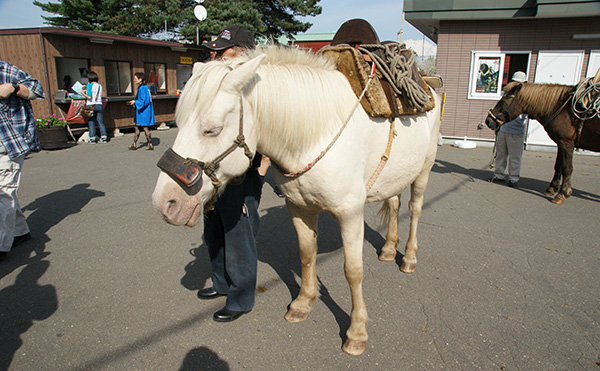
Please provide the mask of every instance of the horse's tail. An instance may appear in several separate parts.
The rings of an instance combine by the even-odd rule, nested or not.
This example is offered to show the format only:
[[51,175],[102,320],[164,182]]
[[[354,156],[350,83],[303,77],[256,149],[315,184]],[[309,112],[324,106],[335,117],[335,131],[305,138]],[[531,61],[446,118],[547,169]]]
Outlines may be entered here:
[[390,215],[390,207],[388,202],[384,201],[380,209],[377,214],[378,219],[379,217],[379,222],[381,226],[387,225],[389,223]]

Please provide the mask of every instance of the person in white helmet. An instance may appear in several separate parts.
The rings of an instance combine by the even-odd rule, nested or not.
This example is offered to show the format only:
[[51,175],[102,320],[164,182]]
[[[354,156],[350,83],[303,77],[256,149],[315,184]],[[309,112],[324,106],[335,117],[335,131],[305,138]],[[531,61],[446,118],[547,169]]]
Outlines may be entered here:
[[[500,126],[496,140],[496,154],[494,175],[488,180],[491,182],[497,182],[506,181],[508,186],[515,187],[520,178],[520,173],[523,149],[524,149],[524,137],[528,116],[525,112],[515,119]],[[516,71],[510,80],[524,83],[528,81],[525,73],[521,71]],[[508,174],[505,173],[508,167]]]

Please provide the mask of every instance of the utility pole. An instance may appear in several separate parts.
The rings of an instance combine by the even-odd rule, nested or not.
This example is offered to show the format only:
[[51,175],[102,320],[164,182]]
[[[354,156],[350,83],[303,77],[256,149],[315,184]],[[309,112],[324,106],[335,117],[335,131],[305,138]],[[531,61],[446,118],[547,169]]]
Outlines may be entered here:
[[404,16],[404,12],[402,12],[401,21],[400,29],[397,34],[398,38],[398,42],[400,45],[402,40],[403,26]]

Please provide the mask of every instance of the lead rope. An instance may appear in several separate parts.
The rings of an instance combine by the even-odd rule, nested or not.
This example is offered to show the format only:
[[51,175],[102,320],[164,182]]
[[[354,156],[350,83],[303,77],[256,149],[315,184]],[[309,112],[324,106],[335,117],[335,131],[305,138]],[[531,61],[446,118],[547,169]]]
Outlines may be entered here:
[[318,161],[322,159],[335,143],[349,122],[360,103],[366,92],[368,87],[373,79],[375,75],[376,69],[376,65],[377,64],[373,63],[372,70],[365,85],[365,87],[350,113],[345,122],[336,135],[325,149],[311,162],[302,169],[295,172],[283,173],[283,176],[290,178],[295,178],[305,173],[311,169]]

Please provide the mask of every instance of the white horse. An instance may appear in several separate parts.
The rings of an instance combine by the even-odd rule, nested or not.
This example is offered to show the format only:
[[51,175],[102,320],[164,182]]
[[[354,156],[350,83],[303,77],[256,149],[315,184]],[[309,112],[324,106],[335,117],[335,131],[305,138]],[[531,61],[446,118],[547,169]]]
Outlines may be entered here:
[[[390,120],[369,117],[359,105],[355,110],[356,98],[348,81],[330,62],[322,57],[281,48],[266,48],[241,59],[225,62],[197,63],[178,103],[176,116],[179,132],[172,148],[173,152],[163,165],[177,167],[159,175],[152,201],[167,222],[176,225],[194,226],[200,221],[204,209],[216,195],[218,187],[247,171],[250,156],[256,151],[268,156],[277,166],[273,167],[275,180],[286,197],[286,203],[298,235],[302,268],[300,293],[292,303],[285,317],[288,322],[299,322],[306,319],[319,292],[316,274],[317,238],[317,219],[320,211],[327,211],[335,217],[340,226],[345,259],[344,271],[351,290],[352,305],[351,320],[343,350],[351,355],[359,355],[365,350],[367,338],[367,313],[362,292],[363,266],[364,206],[366,202],[385,201],[382,210],[388,212],[389,227],[380,260],[391,261],[395,259],[398,236],[398,212],[401,192],[410,185],[410,230],[401,267],[405,273],[416,270],[417,227],[429,174],[435,159],[440,118],[440,98],[433,92],[436,108],[427,113],[395,119],[396,134],[387,163],[371,187],[366,186],[379,164],[389,140]],[[346,121],[346,126],[325,155],[304,174],[293,177],[284,177],[283,172],[303,169],[328,147]],[[206,164],[198,161],[208,161],[217,158],[216,162]]]

